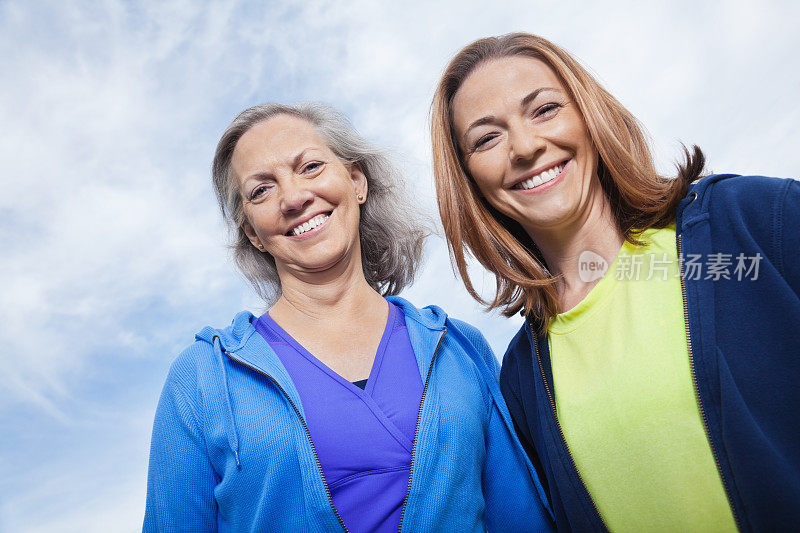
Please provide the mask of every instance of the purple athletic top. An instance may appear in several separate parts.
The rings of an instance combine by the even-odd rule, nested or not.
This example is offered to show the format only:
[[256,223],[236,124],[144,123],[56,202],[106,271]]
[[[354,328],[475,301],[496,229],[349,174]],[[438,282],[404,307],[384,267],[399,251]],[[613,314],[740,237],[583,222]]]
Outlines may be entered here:
[[423,386],[417,363],[405,324],[405,318],[401,309],[389,302],[388,319],[364,390],[344,379],[312,355],[265,313],[253,325],[271,346],[285,367],[299,394],[307,423],[335,505],[348,529],[355,532],[368,531],[388,532],[397,530],[402,503],[406,493],[409,476],[412,447]]

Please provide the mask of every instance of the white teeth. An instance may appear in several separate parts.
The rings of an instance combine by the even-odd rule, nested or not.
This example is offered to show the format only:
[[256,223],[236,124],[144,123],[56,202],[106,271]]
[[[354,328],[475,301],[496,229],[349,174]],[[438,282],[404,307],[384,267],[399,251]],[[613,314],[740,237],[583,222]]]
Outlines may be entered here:
[[310,230],[315,228],[325,222],[330,216],[326,214],[319,214],[306,222],[296,227],[291,231],[292,235],[297,236],[302,234]]
[[526,190],[543,184],[552,180],[563,171],[564,167],[563,165],[559,165],[559,166],[552,168],[537,175],[514,186],[514,188],[522,189]]

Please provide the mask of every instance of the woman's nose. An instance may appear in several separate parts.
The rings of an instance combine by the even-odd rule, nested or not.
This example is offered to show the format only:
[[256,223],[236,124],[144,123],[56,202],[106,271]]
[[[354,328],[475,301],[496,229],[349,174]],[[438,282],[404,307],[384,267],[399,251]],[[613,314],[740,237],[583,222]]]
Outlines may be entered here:
[[509,158],[512,164],[518,164],[522,162],[528,162],[533,159],[536,154],[544,148],[544,141],[537,133],[534,128],[519,125],[510,127],[508,132],[509,146]]
[[313,201],[314,195],[304,184],[298,184],[286,183],[283,188],[283,193],[281,197],[280,204],[281,211],[286,214],[301,211],[309,204]]

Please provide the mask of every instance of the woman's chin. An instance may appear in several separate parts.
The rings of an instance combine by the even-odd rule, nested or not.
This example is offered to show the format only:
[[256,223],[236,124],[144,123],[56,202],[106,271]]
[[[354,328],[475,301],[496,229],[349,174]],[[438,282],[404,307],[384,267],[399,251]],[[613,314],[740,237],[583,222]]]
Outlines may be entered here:
[[350,262],[353,255],[346,250],[321,250],[317,253],[313,251],[305,256],[301,261],[296,258],[290,262],[285,263],[285,268],[279,269],[290,275],[299,275],[306,276],[313,275],[324,276],[335,270],[337,271]]

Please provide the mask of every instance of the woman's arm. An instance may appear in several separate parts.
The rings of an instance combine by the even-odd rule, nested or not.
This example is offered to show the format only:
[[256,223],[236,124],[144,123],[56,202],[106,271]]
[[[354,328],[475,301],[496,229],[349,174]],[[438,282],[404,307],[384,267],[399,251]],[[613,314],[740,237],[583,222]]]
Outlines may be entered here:
[[467,338],[478,354],[476,359],[492,398],[486,435],[486,454],[483,467],[482,486],[486,508],[485,515],[487,530],[494,532],[538,532],[554,530],[544,494],[535,471],[516,436],[511,418],[499,388],[499,365],[489,345],[481,333],[470,325],[454,320],[460,332]]
[[147,488],[146,506],[143,532],[183,531],[200,532],[217,530],[217,512],[213,494],[216,481],[207,453],[198,411],[191,401],[183,386],[173,376],[171,371],[161,395],[156,412],[152,436]]
[[549,512],[543,500],[543,491],[534,481],[535,472],[529,464],[525,453],[513,431],[503,419],[501,412],[504,407],[493,401],[486,443],[486,456],[483,475],[483,488],[486,504],[486,522],[489,531],[527,532],[525,531],[554,531]]

